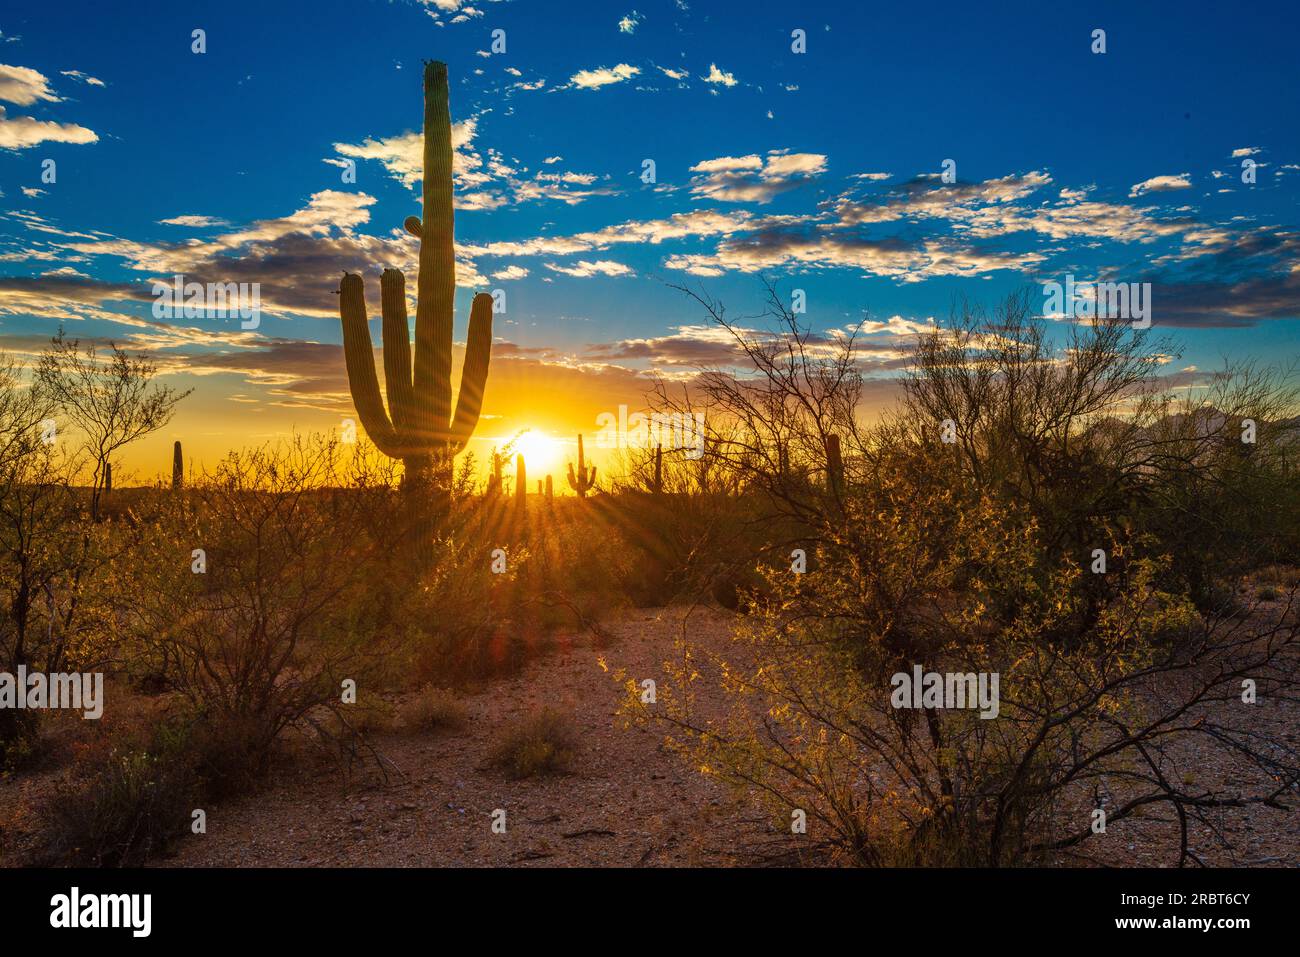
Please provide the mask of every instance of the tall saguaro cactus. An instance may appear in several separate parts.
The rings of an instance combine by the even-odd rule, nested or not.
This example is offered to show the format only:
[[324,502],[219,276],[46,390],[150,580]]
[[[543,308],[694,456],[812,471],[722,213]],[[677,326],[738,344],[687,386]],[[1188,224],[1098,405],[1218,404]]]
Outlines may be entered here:
[[578,440],[577,471],[576,476],[573,463],[568,463],[568,481],[570,485],[580,498],[585,498],[586,494],[594,487],[595,483],[596,468],[593,464],[588,474],[585,464],[583,444],[583,437],[579,433]]
[[526,507],[527,480],[525,459],[523,454],[517,454],[516,462],[515,505],[518,510],[523,511]]
[[492,297],[484,292],[473,297],[466,349],[455,413],[451,407],[451,370],[455,274],[451,128],[446,64],[429,61],[424,70],[423,218],[407,217],[404,228],[420,240],[413,358],[411,349],[404,275],[397,269],[385,269],[381,278],[383,360],[388,404],[387,412],[378,387],[361,275],[344,274],[339,291],[346,363],[353,400],[366,433],[384,455],[404,460],[406,488],[432,490],[443,500],[449,495],[452,461],[465,445],[478,422],[490,359],[492,326]]
[[836,495],[842,495],[844,490],[844,473],[840,439],[838,435],[831,435],[826,438],[826,444],[828,488]]
[[182,446],[180,440],[174,441],[173,454],[172,490],[180,490],[183,486],[184,476]]

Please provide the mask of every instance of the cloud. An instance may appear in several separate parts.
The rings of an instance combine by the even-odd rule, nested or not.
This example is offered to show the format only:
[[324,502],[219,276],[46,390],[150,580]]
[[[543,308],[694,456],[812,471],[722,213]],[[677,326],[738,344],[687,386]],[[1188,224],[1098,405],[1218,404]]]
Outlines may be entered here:
[[[368,236],[355,231],[369,221],[375,198],[367,194],[325,190],[313,194],[305,206],[287,216],[260,220],[207,239],[164,243],[143,243],[115,237],[94,237],[62,244],[62,248],[85,257],[107,256],[123,258],[131,269],[165,281],[177,273],[199,282],[259,282],[264,311],[336,317],[339,274],[346,270],[373,276],[386,266],[400,269],[413,279],[417,271],[418,247],[416,240],[396,227],[383,237]],[[457,284],[479,288],[488,282],[463,255],[457,261]],[[414,293],[414,281],[407,288]]]
[[772,150],[764,158],[754,154],[741,157],[722,157],[704,161],[692,167],[690,171],[699,174],[691,180],[692,195],[723,201],[768,203],[777,195],[792,189],[825,171],[827,157],[821,154],[807,153],[791,153],[785,150]]
[[1129,197],[1136,197],[1149,192],[1167,191],[1191,188],[1190,174],[1183,173],[1174,175],[1162,175],[1151,178],[1132,186]]
[[619,20],[618,24],[619,32],[627,34],[633,34],[637,26],[642,22],[643,18],[637,11],[633,10],[632,12],[624,16]]
[[1026,271],[1046,258],[1035,252],[1012,253],[978,248],[950,241],[928,240],[912,242],[896,237],[878,239],[856,235],[775,228],[723,241],[713,254],[681,254],[668,257],[664,266],[701,276],[718,276],[728,272],[750,273],[793,264],[807,268],[853,268],[870,275],[888,276],[908,283],[939,276],[975,276],[998,270]]
[[8,117],[4,107],[0,107],[0,149],[26,149],[47,142],[59,142],[75,144],[93,143],[98,141],[98,135],[91,130],[76,124],[37,120],[26,116]]
[[158,221],[159,224],[198,228],[219,227],[230,225],[227,221],[217,217],[203,215],[187,214]]
[[941,184],[930,176],[918,177],[891,190],[882,202],[867,202],[842,200],[835,206],[841,224],[881,223],[907,219],[939,218],[958,219],[969,218],[975,209],[992,205],[1000,206],[1022,199],[1051,182],[1051,178],[1046,172],[1033,171],[979,182]]
[[49,81],[43,74],[31,68],[0,64],[0,99],[21,106],[29,106],[39,101],[52,102],[62,102],[49,87]]
[[618,244],[656,245],[669,240],[734,233],[740,230],[753,228],[754,220],[751,214],[743,211],[724,213],[707,210],[673,214],[665,219],[628,221],[581,233],[552,237],[543,236],[524,240],[495,242],[482,245],[468,245],[463,248],[470,256],[511,256],[566,255],[604,248]]
[[1240,158],[1247,157],[1260,153],[1261,149],[1257,147],[1248,147],[1235,149],[1231,152],[1231,158]]
[[95,86],[104,87],[105,83],[101,80],[77,70],[70,70],[66,71],[60,71],[62,75],[83,82],[88,85]]
[[[377,139],[369,137],[359,144],[334,143],[333,148],[338,154],[355,159],[379,161],[392,177],[412,191],[421,182],[423,174],[423,134],[413,131],[393,136]],[[477,117],[472,117],[452,124],[453,174],[459,188],[475,188],[491,178],[482,171],[482,158],[471,148],[477,129]]]
[[596,89],[601,87],[626,81],[639,74],[641,69],[625,63],[620,63],[611,68],[601,67],[590,70],[582,70],[570,77],[570,84],[581,89]]
[[491,273],[492,278],[505,281],[518,280],[529,276],[529,269],[516,265],[512,265],[503,269]]
[[711,63],[709,73],[702,78],[705,82],[730,87],[737,85],[737,81],[733,74],[721,71],[715,63]]
[[611,277],[631,276],[634,272],[626,265],[614,261],[602,260],[593,262],[580,259],[574,266],[563,266],[552,263],[545,263],[547,269],[573,277],[586,278],[599,275]]
[[687,70],[675,70],[667,67],[659,66],[658,69],[671,79],[679,81],[686,79],[689,75]]
[[[597,179],[596,174],[571,172],[540,172],[530,179],[522,175],[495,150],[489,148],[484,156],[473,147],[478,133],[478,117],[472,117],[452,125],[454,203],[458,209],[487,210],[534,200],[556,200],[572,205],[596,195],[607,195],[616,191],[608,187],[589,188]],[[334,143],[334,149],[342,156],[379,161],[393,178],[409,189],[415,190],[423,178],[423,141],[421,133],[409,132],[382,139],[368,138],[360,144]],[[544,165],[553,165],[562,159],[558,155],[544,159]],[[325,162],[341,165],[341,160],[327,158]]]

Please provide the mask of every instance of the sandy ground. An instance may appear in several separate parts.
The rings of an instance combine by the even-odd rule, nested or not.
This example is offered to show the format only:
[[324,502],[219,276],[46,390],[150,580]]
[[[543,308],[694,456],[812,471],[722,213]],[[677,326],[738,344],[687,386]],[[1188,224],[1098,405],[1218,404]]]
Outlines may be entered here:
[[[387,783],[371,772],[346,776],[330,763],[277,772],[268,789],[207,809],[208,834],[186,837],[165,866],[489,866],[538,864],[552,866],[732,865],[746,862],[745,848],[778,839],[762,810],[735,801],[732,791],[691,770],[663,748],[661,733],[621,727],[614,716],[622,694],[611,673],[622,665],[632,675],[662,680],[661,667],[679,627],[680,610],[637,611],[606,625],[613,642],[599,649],[586,637],[532,665],[518,676],[490,683],[480,693],[462,698],[469,714],[464,728],[415,734],[375,735],[375,747],[405,775],[391,773]],[[487,762],[496,727],[548,706],[572,716],[581,746],[569,774],[513,780]],[[691,634],[712,642],[726,642],[729,625],[726,612],[695,611]],[[506,833],[493,833],[492,814],[505,810]]]
[[[186,836],[158,866],[742,866],[764,862],[800,846],[757,804],[693,770],[663,746],[662,731],[625,728],[615,715],[623,693],[611,674],[620,667],[637,680],[649,677],[663,684],[662,666],[681,628],[682,608],[629,611],[605,623],[606,642],[581,634],[514,677],[495,680],[460,698],[468,714],[463,727],[436,731],[373,734],[372,741],[392,767],[386,780],[369,765],[349,771],[302,746],[277,763],[264,787],[207,807],[207,834]],[[1214,823],[1237,849],[1221,850],[1212,830],[1197,825],[1190,839],[1208,865],[1300,866],[1300,813],[1252,806],[1216,812]],[[580,746],[569,774],[513,780],[488,761],[500,727],[547,707],[571,716]],[[1175,862],[1178,833],[1169,811],[1153,809],[1141,817],[1117,823],[1103,839],[1086,842],[1087,857],[1062,854],[1055,863],[1070,865],[1169,866]],[[52,768],[0,782],[0,863],[20,861],[32,826],[31,809],[58,775],[75,774],[75,762],[66,756]],[[690,640],[704,649],[721,650],[728,646],[734,617],[726,611],[696,608],[689,619]],[[1300,703],[1263,703],[1251,719],[1289,745],[1300,743]],[[1233,787],[1244,769],[1191,755],[1200,782]],[[493,813],[505,810],[506,833],[493,833]]]

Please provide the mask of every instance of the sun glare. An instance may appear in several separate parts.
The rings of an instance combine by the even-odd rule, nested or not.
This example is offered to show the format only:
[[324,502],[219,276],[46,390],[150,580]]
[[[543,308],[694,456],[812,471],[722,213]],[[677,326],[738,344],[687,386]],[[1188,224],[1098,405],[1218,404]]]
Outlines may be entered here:
[[553,470],[560,461],[559,445],[554,439],[539,431],[531,429],[521,435],[515,442],[516,452],[523,454],[530,474],[540,477]]

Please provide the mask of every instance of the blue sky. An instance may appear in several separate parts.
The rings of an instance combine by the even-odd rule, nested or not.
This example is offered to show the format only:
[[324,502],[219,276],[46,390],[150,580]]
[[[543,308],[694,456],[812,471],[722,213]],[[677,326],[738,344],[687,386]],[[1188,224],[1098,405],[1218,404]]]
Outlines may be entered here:
[[[506,289],[481,443],[526,426],[565,435],[644,392],[652,372],[685,379],[697,365],[728,362],[729,351],[672,283],[697,282],[741,315],[759,306],[759,272],[807,291],[809,323],[829,332],[870,316],[871,375],[894,376],[907,336],[963,295],[991,304],[1009,291],[1072,275],[1153,282],[1153,323],[1184,345],[1168,372],[1191,385],[1227,357],[1274,361],[1297,354],[1300,146],[1295,5],[1149,4],[844,4],[631,0],[627,3],[438,2],[168,3],[29,5],[0,19],[0,347],[23,358],[61,322],[82,339],[115,339],[154,356],[170,378],[196,388],[170,432],[218,450],[298,428],[332,428],[349,410],[333,291],[344,268],[375,278],[386,264],[413,268],[414,245],[395,231],[417,207],[421,60],[447,61],[458,146],[459,335],[473,290]],[[262,282],[263,324],[249,333],[232,320],[152,321],[149,282],[179,270],[202,280]],[[191,53],[193,29],[206,30],[207,53]],[[956,184],[936,179],[945,160],[955,161]],[[57,182],[41,182],[43,160],[56,160]],[[792,52],[792,30],[806,31],[806,53]],[[343,183],[341,161],[356,161],[356,183]],[[643,160],[654,160],[658,182],[642,183]],[[1092,53],[1094,29],[1105,29],[1106,53]],[[1254,184],[1242,182],[1242,160],[1256,163]],[[504,30],[505,52],[491,53],[493,30]]]

